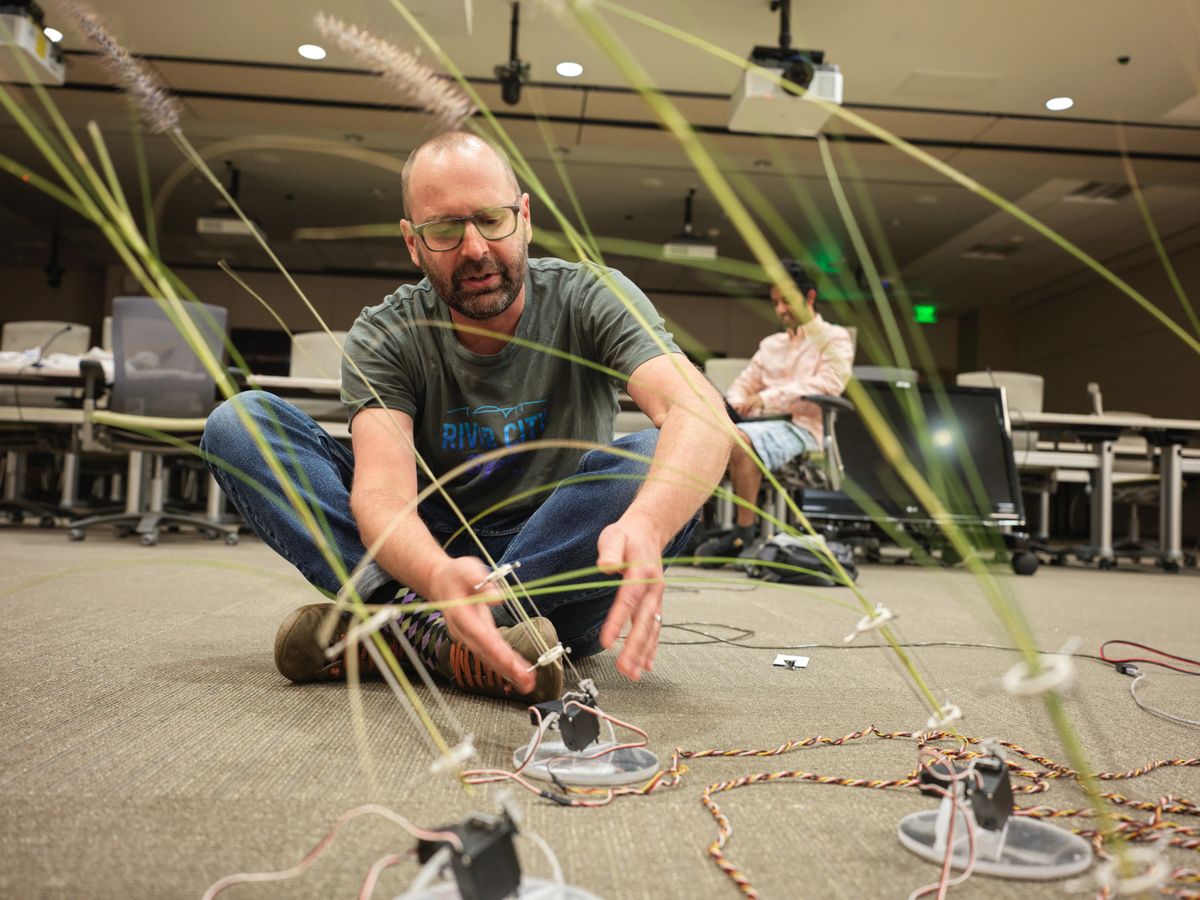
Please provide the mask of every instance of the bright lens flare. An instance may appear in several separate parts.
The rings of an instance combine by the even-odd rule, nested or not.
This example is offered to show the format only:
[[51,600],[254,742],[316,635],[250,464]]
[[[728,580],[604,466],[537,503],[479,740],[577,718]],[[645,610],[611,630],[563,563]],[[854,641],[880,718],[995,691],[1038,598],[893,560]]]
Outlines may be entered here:
[[933,431],[931,435],[932,444],[940,448],[947,448],[953,445],[953,436],[950,430],[946,428],[940,428]]

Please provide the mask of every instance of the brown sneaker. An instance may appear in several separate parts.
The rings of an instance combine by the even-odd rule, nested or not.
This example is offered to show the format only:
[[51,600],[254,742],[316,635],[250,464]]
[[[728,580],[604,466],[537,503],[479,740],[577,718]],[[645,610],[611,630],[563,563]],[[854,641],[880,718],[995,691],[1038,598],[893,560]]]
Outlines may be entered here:
[[[455,641],[445,641],[436,671],[459,688],[466,691],[530,704],[560,699],[563,691],[563,664],[561,658],[537,669],[535,687],[530,694],[518,694],[515,686],[481,660],[467,647]],[[533,617],[526,623],[499,628],[500,635],[516,652],[531,663],[535,663],[546,648],[554,648],[558,643],[558,637],[552,623],[544,617]],[[540,637],[540,641],[535,638],[534,629]]]
[[[323,622],[333,614],[334,604],[326,602],[305,605],[295,610],[281,623],[275,639],[274,656],[278,671],[293,682],[303,682],[345,680],[345,654],[331,660],[325,657],[325,647],[344,639],[356,616],[348,609],[338,614],[328,644],[321,644],[319,638]],[[374,659],[361,641],[357,646],[360,678],[380,678]],[[385,628],[382,633],[387,642],[402,663],[406,662],[405,654]]]
[[[346,637],[355,615],[348,609],[339,613],[328,644],[320,643],[321,628],[327,617],[333,614],[334,604],[327,602],[305,605],[295,610],[280,624],[275,641],[274,656],[278,671],[295,683],[345,680],[345,653],[333,660],[326,658],[324,649]],[[516,693],[514,686],[481,661],[467,647],[445,638],[436,671],[462,690],[529,703],[558,699],[562,695],[563,667],[561,659],[538,669],[534,691],[527,696]],[[499,628],[501,636],[516,652],[533,664],[543,652],[541,646],[553,648],[559,642],[554,627],[548,619],[537,617],[529,621],[541,638],[540,644],[525,624]],[[360,677],[364,679],[380,678],[380,674],[372,656],[361,641],[357,650]],[[407,668],[407,656],[386,627],[380,632],[401,663]]]

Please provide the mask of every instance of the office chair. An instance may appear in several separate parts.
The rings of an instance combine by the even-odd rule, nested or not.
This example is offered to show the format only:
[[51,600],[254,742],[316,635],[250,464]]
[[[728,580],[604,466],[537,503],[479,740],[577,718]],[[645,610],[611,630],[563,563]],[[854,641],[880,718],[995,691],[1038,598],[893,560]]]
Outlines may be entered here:
[[[87,529],[97,525],[115,525],[120,536],[136,533],[144,546],[154,546],[162,526],[191,526],[212,539],[223,535],[227,544],[237,544],[237,526],[222,524],[214,512],[220,495],[214,480],[209,479],[209,515],[205,517],[167,511],[164,507],[166,479],[165,458],[189,452],[146,433],[158,432],[192,445],[203,431],[206,417],[214,406],[215,381],[175,325],[153,297],[117,297],[113,302],[114,379],[107,411],[95,408],[104,375],[98,364],[88,360],[82,364],[87,382],[84,401],[83,446],[88,449],[124,450],[129,454],[125,512],[95,516],[70,522],[70,540],[83,540]],[[189,303],[184,307],[214,355],[221,358],[227,315],[225,308]],[[147,456],[149,460],[148,499],[142,500]]]
[[[842,469],[836,437],[836,423],[839,410],[853,410],[853,405],[844,398],[826,395],[808,395],[803,398],[821,407],[824,432],[820,449],[791,461],[773,473],[787,494],[809,487],[828,486],[835,490],[840,486]],[[727,359],[712,358],[705,362],[705,376],[724,394],[751,360],[742,358]],[[732,500],[721,499],[717,501],[716,527],[708,531],[705,536],[713,536],[730,530],[733,526],[734,517]],[[765,483],[764,508],[770,508],[775,518],[784,521],[788,520],[787,498]],[[763,519],[758,537],[750,548],[754,548],[774,535],[776,529],[773,523]],[[730,485],[726,480],[722,485],[728,492]]]

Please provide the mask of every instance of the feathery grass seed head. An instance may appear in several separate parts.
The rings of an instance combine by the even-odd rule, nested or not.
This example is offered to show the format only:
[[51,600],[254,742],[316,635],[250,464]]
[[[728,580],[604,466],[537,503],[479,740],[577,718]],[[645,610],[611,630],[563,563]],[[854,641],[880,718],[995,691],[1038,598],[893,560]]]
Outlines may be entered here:
[[457,86],[422,62],[412,53],[401,49],[365,31],[324,13],[319,13],[316,18],[316,26],[325,37],[334,39],[340,48],[354,56],[385,79],[400,94],[436,118],[441,130],[457,130],[462,122],[476,111],[472,102]]
[[177,129],[182,107],[155,72],[125,49],[108,29],[98,15],[78,0],[57,0],[56,5],[60,12],[70,19],[100,51],[110,71],[134,99],[145,122],[152,132],[159,133]]

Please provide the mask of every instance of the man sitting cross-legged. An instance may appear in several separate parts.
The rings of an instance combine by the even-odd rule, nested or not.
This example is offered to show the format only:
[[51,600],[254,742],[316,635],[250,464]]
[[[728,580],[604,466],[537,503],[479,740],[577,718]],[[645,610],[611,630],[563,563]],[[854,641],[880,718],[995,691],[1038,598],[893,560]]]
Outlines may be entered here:
[[[663,595],[663,557],[680,552],[701,505],[725,470],[732,431],[719,397],[679,352],[647,298],[620,273],[590,264],[527,257],[532,232],[529,195],[521,192],[508,160],[496,147],[468,133],[444,133],[412,152],[402,173],[403,234],[412,259],[427,277],[361,312],[345,343],[342,390],[351,426],[352,453],[297,408],[266,392],[244,392],[210,415],[202,444],[216,478],[249,526],[327,596],[344,588],[268,469],[238,412],[253,417],[310,506],[318,510],[347,569],[356,568],[377,541],[378,551],[356,578],[356,590],[369,603],[400,603],[398,624],[426,666],[463,689],[524,700],[554,699],[562,690],[561,662],[531,670],[541,648],[562,642],[577,659],[613,645],[628,625],[616,669],[633,680],[652,668],[658,643]],[[497,564],[518,560],[524,582],[593,566],[624,576],[619,588],[594,585],[594,576],[582,576],[528,608],[532,628],[503,606],[474,604],[421,612],[419,604],[477,597],[494,604],[499,600],[479,546],[460,532],[461,520],[436,492],[414,508],[412,501],[431,481],[416,454],[438,478],[465,463],[465,470],[444,485],[449,498],[474,525],[475,534]],[[318,636],[331,604],[303,606],[285,620],[277,636],[275,658],[280,672],[296,682],[345,677],[344,659],[327,660]],[[613,440],[613,423],[618,407],[611,371],[628,375],[627,392],[657,427]],[[533,449],[472,463],[487,451],[526,446]],[[538,445],[542,441],[593,442],[600,450]],[[596,362],[607,372],[563,358],[563,353]],[[613,289],[615,283],[637,311],[633,314]],[[343,613],[334,636],[349,627],[349,613]]]

